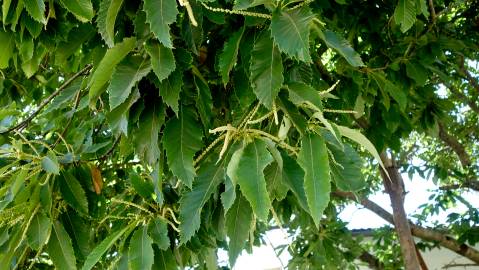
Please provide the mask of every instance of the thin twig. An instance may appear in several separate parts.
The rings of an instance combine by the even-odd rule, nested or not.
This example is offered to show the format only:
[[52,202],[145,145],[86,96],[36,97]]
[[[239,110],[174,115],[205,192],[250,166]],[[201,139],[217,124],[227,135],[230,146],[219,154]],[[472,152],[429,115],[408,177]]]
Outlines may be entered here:
[[23,121],[16,125],[4,131],[1,131],[0,134],[5,134],[15,130],[20,130],[28,126],[28,125],[41,111],[51,100],[57,96],[69,86],[74,80],[80,76],[85,74],[85,73],[89,72],[93,65],[89,64],[84,68],[76,73],[70,78],[66,81],[54,92],[48,97],[44,100],[42,102],[39,106],[36,111],[35,111]]

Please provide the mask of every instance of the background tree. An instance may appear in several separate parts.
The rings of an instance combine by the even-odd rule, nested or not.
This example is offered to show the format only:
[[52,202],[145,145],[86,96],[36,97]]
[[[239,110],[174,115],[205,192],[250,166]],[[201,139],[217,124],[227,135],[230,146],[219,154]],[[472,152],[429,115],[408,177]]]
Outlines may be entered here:
[[[421,257],[421,249],[441,246],[479,263],[479,252],[472,247],[478,240],[478,212],[462,195],[466,189],[478,190],[478,112],[479,83],[477,77],[479,10],[478,1],[407,0],[391,1],[274,1],[112,0],[40,1],[2,1],[0,40],[0,181],[0,266],[21,269],[93,269],[138,269],[217,268],[216,250],[227,249],[231,267],[241,251],[262,243],[265,232],[279,226],[293,239],[287,250],[292,256],[289,268],[310,269],[354,268],[360,259],[374,268],[427,269]],[[351,234],[337,215],[344,205],[353,201],[369,209],[393,225],[397,234],[381,234],[383,248],[371,248]],[[402,173],[417,174],[440,187],[412,223],[404,209],[405,192]],[[450,214],[447,223],[426,227],[427,218],[460,202],[470,211]],[[390,195],[393,214],[367,198],[370,194],[383,189]],[[415,244],[413,236],[422,240]]]

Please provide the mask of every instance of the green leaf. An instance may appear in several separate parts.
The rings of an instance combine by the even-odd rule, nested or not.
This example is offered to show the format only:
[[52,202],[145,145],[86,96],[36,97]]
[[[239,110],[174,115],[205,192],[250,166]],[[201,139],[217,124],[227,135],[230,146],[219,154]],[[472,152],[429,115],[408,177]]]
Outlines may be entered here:
[[157,77],[160,82],[161,82],[165,79],[176,69],[176,65],[172,49],[165,46],[156,42],[148,42],[145,46],[145,48],[150,57],[153,70]]
[[406,63],[406,72],[408,77],[413,79],[419,87],[420,86],[424,86],[426,83],[428,79],[428,73],[426,69],[419,63],[415,61],[411,61],[411,62]]
[[93,249],[86,259],[84,264],[82,268],[82,270],[89,270],[93,268],[95,264],[99,261],[103,254],[107,252],[110,248],[129,228],[130,230],[130,226],[124,226],[123,228],[109,234],[109,236],[105,238],[102,242]]
[[307,134],[301,138],[301,148],[297,159],[298,163],[303,169],[305,173],[304,182],[304,188],[311,216],[316,226],[319,228],[321,218],[330,200],[331,184],[328,154],[325,142],[323,138],[316,134]]
[[305,104],[311,104],[315,106],[319,110],[323,108],[321,97],[318,91],[311,86],[302,82],[291,82],[287,84],[289,95],[289,99],[297,106]]
[[125,38],[122,42],[117,44],[112,48],[108,49],[106,53],[100,62],[98,66],[91,77],[89,84],[90,89],[89,94],[90,106],[95,108],[96,101],[105,90],[104,86],[110,79],[115,67],[119,64],[122,60],[135,46],[136,42],[136,38]]
[[170,24],[176,21],[176,17],[178,14],[177,5],[176,1],[172,0],[144,0],[144,10],[146,13],[146,20],[150,25],[151,30],[159,41],[165,46],[169,48],[173,47],[170,36],[169,29]]
[[129,96],[127,100],[117,107],[111,111],[107,113],[106,117],[110,127],[114,134],[117,135],[122,132],[126,137],[128,134],[128,122],[129,110],[132,105],[140,98],[140,94],[138,89],[135,89],[133,93]]
[[281,87],[284,79],[283,76],[283,67],[281,54],[278,49],[274,45],[272,39],[268,36],[268,31],[264,31],[255,43],[251,56],[251,61],[250,70],[251,76],[250,78],[253,90],[260,102],[269,109],[271,109]]
[[148,228],[148,232],[154,243],[162,250],[167,250],[170,245],[170,240],[168,236],[168,230],[166,221],[165,221],[161,218],[155,218],[150,220]]
[[136,230],[131,237],[128,256],[129,264],[130,269],[134,270],[138,270],[151,269],[154,261],[154,252],[152,246],[152,241],[147,232],[147,226],[143,226]]
[[374,157],[381,167],[385,173],[389,176],[385,167],[381,159],[379,154],[374,146],[364,135],[360,133],[360,131],[343,126],[337,126],[338,129],[342,136],[346,137],[357,143],[363,147]]
[[[3,25],[6,25],[7,16],[9,12],[10,7],[12,0],[3,0],[2,7],[2,21]],[[1,45],[3,43],[1,42],[0,42]]]
[[342,190],[347,191],[355,192],[363,189],[366,185],[363,174],[361,173],[361,169],[364,163],[358,153],[349,145],[345,143],[344,147],[344,151],[336,147],[331,147],[329,148],[331,151],[337,164],[333,162],[331,164],[330,162],[332,177],[338,188]]
[[230,38],[226,41],[222,52],[220,53],[219,58],[218,65],[222,80],[225,87],[229,81],[229,74],[235,65],[236,64],[240,42],[244,32],[244,26],[240,30],[232,34]]
[[138,82],[150,72],[151,68],[150,61],[141,57],[137,56],[131,56],[125,58],[115,69],[112,76],[110,85],[107,90],[109,94],[110,110],[114,109],[121,104],[127,99],[130,94],[131,90],[136,84]]
[[97,23],[98,31],[102,37],[105,42],[110,48],[114,46],[114,35],[115,37],[114,28],[116,19],[122,5],[123,0],[105,0],[100,3],[100,6],[97,19]]
[[171,270],[177,270],[178,268],[175,258],[171,250],[170,249],[164,250],[160,250],[155,247],[154,250],[154,264],[152,269]]
[[134,172],[131,172],[129,176],[130,181],[133,187],[137,193],[147,200],[152,198],[152,196],[154,193],[154,187],[152,182],[146,179],[144,179],[140,176]]
[[54,266],[58,269],[77,269],[76,264],[76,260],[72,246],[72,242],[69,236],[60,222],[56,221],[53,226],[47,246],[47,251],[50,256],[50,258],[53,262]]
[[178,70],[176,70],[167,78],[162,81],[159,86],[160,95],[165,103],[172,108],[177,116],[179,112],[179,105],[180,93],[183,85],[182,72]]
[[191,109],[184,107],[180,113],[179,118],[171,118],[167,123],[164,130],[163,143],[166,152],[168,165],[175,176],[190,188],[192,187],[193,180],[196,175],[195,169],[193,166],[193,158],[196,152],[202,148],[202,133],[201,128],[198,124],[195,113]]
[[243,196],[239,196],[239,197],[228,212],[226,216],[226,220],[225,224],[229,240],[228,247],[228,254],[230,266],[233,267],[239,254],[240,254],[243,249],[251,231],[254,223],[253,215],[251,207],[247,200]]
[[42,169],[49,173],[57,175],[59,174],[59,165],[56,156],[53,154],[49,153],[47,156],[43,157],[41,163]]
[[43,24],[47,23],[46,22],[45,13],[45,5],[43,0],[23,0],[26,9],[29,15],[35,20]]
[[233,155],[227,169],[228,176],[232,179],[233,183],[238,183],[243,194],[250,203],[254,212],[260,220],[267,221],[269,210],[271,207],[271,202],[267,191],[265,179],[263,172],[266,166],[270,164],[273,160],[272,156],[268,151],[265,144],[262,140],[256,139],[254,141],[237,150]]
[[221,200],[223,207],[225,211],[223,212],[227,213],[233,204],[236,198],[236,194],[235,185],[232,181],[228,175],[226,175],[225,180],[225,190],[221,195]]
[[88,202],[84,191],[82,187],[76,178],[69,172],[63,172],[59,182],[60,190],[65,201],[74,209],[80,213],[87,215],[88,213]]
[[222,164],[216,165],[211,160],[204,164],[203,162],[198,172],[198,176],[194,183],[191,191],[189,191],[182,195],[180,202],[180,244],[183,244],[189,241],[199,228],[201,221],[201,212],[204,205],[216,190],[218,186],[225,178],[225,170]]
[[9,32],[7,32],[2,29],[0,29],[0,51],[3,53],[0,53],[0,69],[3,69],[8,67],[9,65],[9,61],[12,57],[13,51],[15,44],[15,39],[13,34]]
[[30,224],[27,234],[27,238],[28,244],[33,250],[37,250],[44,245],[47,240],[52,224],[49,218],[44,214],[44,213],[40,212],[35,215]]
[[196,86],[197,92],[196,106],[200,117],[206,131],[211,125],[211,121],[213,106],[213,102],[212,98],[211,91],[206,81],[205,82],[202,78],[194,77],[194,81]]
[[165,113],[164,107],[161,103],[153,102],[146,104],[147,108],[142,112],[139,122],[139,126],[135,134],[136,147],[136,151],[139,156],[151,165],[156,163],[160,156],[160,151],[158,142],[160,129],[164,123]]
[[274,162],[266,167],[264,172],[267,185],[268,194],[269,194],[271,198],[279,201],[283,200],[286,196],[289,189],[283,182],[283,173],[282,166],[278,165],[278,163]]
[[87,22],[91,21],[94,15],[93,7],[91,1],[89,0],[60,0],[60,1],[64,7],[76,17],[79,21],[83,22]]
[[346,39],[345,39],[334,32],[325,29],[324,33],[318,29],[316,29],[320,38],[324,41],[327,46],[337,51],[341,56],[345,58],[348,63],[354,67],[365,66],[360,56],[351,46]]
[[284,113],[287,118],[292,122],[294,126],[300,134],[304,134],[306,131],[308,123],[304,116],[300,113],[297,107],[288,100],[287,99],[284,95],[280,94],[280,98],[278,100],[278,106]]
[[393,16],[396,23],[401,25],[401,30],[403,33],[409,30],[414,24],[416,20],[416,13],[415,0],[399,0],[394,12]]
[[307,7],[293,9],[279,10],[274,12],[271,21],[271,33],[274,40],[280,50],[291,57],[308,63],[312,62],[309,50],[309,42],[310,24],[313,18],[311,10]]
[[233,9],[237,10],[250,8],[253,7],[264,4],[269,5],[273,4],[271,0],[235,0]]
[[292,192],[296,197],[300,206],[307,212],[310,213],[307,201],[306,194],[304,188],[304,177],[305,173],[296,160],[292,158],[284,152],[281,152],[283,161],[283,182]]

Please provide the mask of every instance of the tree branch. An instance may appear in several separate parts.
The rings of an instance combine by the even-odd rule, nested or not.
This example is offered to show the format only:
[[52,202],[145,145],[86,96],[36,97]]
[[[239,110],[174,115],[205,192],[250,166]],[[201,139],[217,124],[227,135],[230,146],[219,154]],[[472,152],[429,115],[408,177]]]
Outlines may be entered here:
[[[479,251],[465,244],[459,242],[450,236],[446,235],[444,232],[440,232],[429,228],[424,228],[413,223],[410,220],[409,222],[412,234],[416,237],[420,238],[427,241],[435,242],[441,246],[451,250],[462,256],[463,256],[479,264]],[[382,218],[389,223],[394,225],[394,220],[392,215],[387,211],[377,204],[373,202],[366,198],[362,199],[358,199],[354,194],[350,192],[338,191],[333,191],[332,195],[343,198],[346,198],[357,202],[376,214]]]
[[4,134],[17,130],[25,128],[41,111],[51,100],[57,96],[69,86],[74,80],[80,76],[85,74],[86,73],[91,69],[92,65],[88,64],[83,69],[76,73],[61,85],[60,87],[44,100],[41,103],[38,107],[36,111],[35,111],[23,121],[16,125],[4,131],[1,131],[0,134]]
[[459,158],[460,161],[463,168],[469,167],[471,164],[471,160],[468,153],[466,151],[462,144],[454,137],[449,134],[441,122],[438,122],[439,130],[439,138],[454,151]]
[[357,258],[360,260],[368,264],[368,265],[371,269],[382,270],[384,269],[384,265],[383,264],[378,258],[366,251],[365,251]]
[[455,184],[447,185],[439,187],[440,190],[453,190],[463,188],[468,188],[477,191],[479,191],[479,181],[475,180],[468,180],[459,184]]

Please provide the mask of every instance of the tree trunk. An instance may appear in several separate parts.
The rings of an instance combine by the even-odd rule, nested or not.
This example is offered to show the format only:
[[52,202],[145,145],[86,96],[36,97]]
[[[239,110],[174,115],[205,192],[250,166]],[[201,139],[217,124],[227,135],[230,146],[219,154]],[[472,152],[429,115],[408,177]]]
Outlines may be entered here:
[[404,262],[405,268],[408,270],[419,270],[421,269],[418,257],[417,256],[415,243],[409,226],[409,222],[404,207],[404,185],[403,180],[396,166],[393,158],[391,159],[387,158],[386,154],[382,152],[381,158],[389,175],[389,178],[385,172],[381,170],[381,174],[386,191],[389,195],[393,211],[393,219],[396,232],[397,232]]

